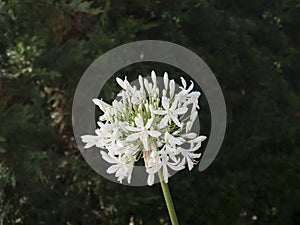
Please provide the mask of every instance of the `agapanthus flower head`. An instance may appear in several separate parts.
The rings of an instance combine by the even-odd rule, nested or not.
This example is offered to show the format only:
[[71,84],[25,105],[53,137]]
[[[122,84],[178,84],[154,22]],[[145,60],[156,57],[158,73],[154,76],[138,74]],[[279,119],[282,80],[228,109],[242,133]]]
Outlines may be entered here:
[[110,105],[99,99],[93,99],[93,102],[99,107],[103,114],[99,119],[98,124],[99,128],[95,130],[96,135],[86,135],[82,136],[82,141],[86,143],[85,148],[89,148],[95,146],[101,148],[101,154],[103,159],[112,165],[107,169],[107,173],[114,174],[121,183],[125,177],[130,184],[132,171],[135,163],[142,158],[144,159],[146,171],[148,174],[147,185],[153,185],[155,174],[161,170],[163,175],[164,180],[167,184],[170,175],[168,170],[178,171],[184,169],[187,164],[189,170],[191,170],[201,154],[195,152],[201,147],[201,143],[206,139],[206,136],[199,136],[195,133],[191,132],[192,127],[198,115],[198,100],[200,96],[200,92],[192,90],[194,86],[193,82],[188,86],[184,78],[181,77],[182,85],[179,92],[175,94],[175,81],[169,78],[167,73],[164,73],[163,80],[164,86],[163,90],[159,90],[155,71],[151,71],[151,82],[141,76],[138,77],[139,87],[131,85],[126,78],[122,81],[119,77],[116,80],[123,90],[118,94],[119,100],[115,99]]

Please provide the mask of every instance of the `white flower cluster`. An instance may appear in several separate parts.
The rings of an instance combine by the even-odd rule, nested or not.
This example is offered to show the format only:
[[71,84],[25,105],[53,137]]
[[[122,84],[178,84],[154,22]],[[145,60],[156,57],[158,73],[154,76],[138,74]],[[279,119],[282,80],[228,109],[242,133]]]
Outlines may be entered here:
[[187,162],[189,170],[193,168],[196,159],[200,157],[200,153],[195,153],[201,146],[201,142],[205,140],[206,136],[197,136],[197,134],[191,132],[192,126],[198,115],[198,99],[200,96],[200,92],[192,91],[194,85],[192,81],[188,88],[186,81],[181,77],[182,86],[179,93],[175,93],[175,81],[168,78],[168,73],[163,74],[164,88],[160,96],[160,91],[157,85],[156,73],[153,70],[151,74],[152,83],[140,75],[138,79],[140,87],[133,86],[126,80],[116,79],[118,84],[124,89],[118,95],[121,100],[114,100],[111,106],[100,99],[93,99],[93,101],[104,113],[99,119],[98,123],[99,129],[95,130],[96,135],[85,135],[81,137],[83,142],[86,143],[85,148],[89,148],[95,146],[108,151],[101,151],[102,158],[113,165],[106,170],[110,174],[114,173],[120,183],[126,177],[129,184],[134,164],[143,156],[148,177],[147,184],[151,186],[154,182],[154,175],[161,169],[164,180],[167,184],[169,175],[168,168],[177,171],[184,169]]

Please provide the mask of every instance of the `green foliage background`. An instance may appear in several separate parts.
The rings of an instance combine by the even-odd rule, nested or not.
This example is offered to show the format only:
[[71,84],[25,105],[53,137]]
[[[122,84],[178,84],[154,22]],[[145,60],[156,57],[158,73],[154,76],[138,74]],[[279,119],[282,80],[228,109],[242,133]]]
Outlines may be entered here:
[[[99,56],[113,47],[136,40],[153,39],[171,41],[187,47],[202,57],[216,75],[225,95],[228,113],[228,127],[223,147],[211,167],[203,173],[182,171],[169,181],[178,215],[181,224],[202,225],[231,224],[300,225],[300,176],[299,127],[300,109],[299,105],[300,39],[300,4],[298,0],[254,0],[250,1],[236,0],[172,0],[161,1],[139,0],[92,1],[74,0],[0,0],[0,224],[50,225],[54,224],[75,225],[107,224],[111,225],[128,224],[131,219],[135,225],[170,224],[159,184],[152,187],[127,187],[107,181],[93,171],[85,162],[77,149],[72,135],[71,118],[71,107],[74,90],[81,76],[90,63]],[[104,90],[102,94],[109,98],[112,94]],[[116,84],[111,84],[110,91],[116,89]]]

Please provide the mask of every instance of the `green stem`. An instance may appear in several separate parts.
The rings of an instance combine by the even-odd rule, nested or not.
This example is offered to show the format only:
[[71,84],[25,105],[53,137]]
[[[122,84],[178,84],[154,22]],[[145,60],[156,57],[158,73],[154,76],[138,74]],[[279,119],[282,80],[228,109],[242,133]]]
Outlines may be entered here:
[[175,210],[172,199],[169,189],[168,185],[164,182],[163,176],[161,171],[160,169],[158,173],[160,181],[160,182],[164,196],[168,210],[172,225],[179,225]]

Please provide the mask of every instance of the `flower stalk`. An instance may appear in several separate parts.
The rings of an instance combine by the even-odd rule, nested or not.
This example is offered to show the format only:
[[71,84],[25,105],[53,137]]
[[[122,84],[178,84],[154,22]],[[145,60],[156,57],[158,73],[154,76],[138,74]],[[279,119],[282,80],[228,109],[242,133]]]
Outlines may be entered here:
[[164,182],[164,180],[163,175],[161,170],[160,169],[158,173],[159,177],[161,186],[165,200],[172,225],[179,225],[177,217],[173,203],[169,188],[167,183]]

